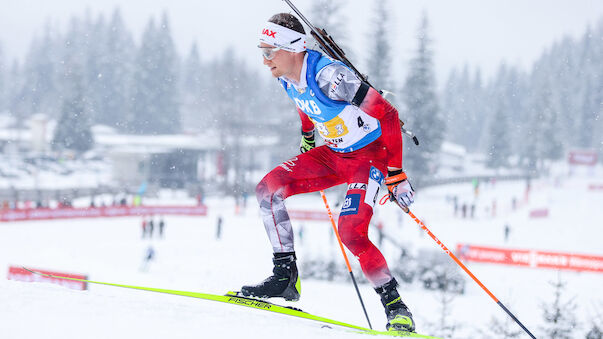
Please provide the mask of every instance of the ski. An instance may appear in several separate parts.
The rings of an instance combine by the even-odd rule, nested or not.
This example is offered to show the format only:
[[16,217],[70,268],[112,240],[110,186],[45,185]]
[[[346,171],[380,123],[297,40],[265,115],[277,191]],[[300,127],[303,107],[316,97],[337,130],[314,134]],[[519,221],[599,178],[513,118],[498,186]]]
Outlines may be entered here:
[[310,320],[325,324],[335,325],[357,333],[376,335],[384,335],[405,338],[413,338],[442,339],[435,337],[422,335],[413,332],[397,331],[378,331],[311,314],[290,306],[282,306],[262,299],[246,297],[237,292],[229,292],[224,295],[218,295],[196,292],[165,289],[149,287],[120,284],[66,277],[47,274],[24,267],[22,268],[34,274],[53,278],[84,282],[92,284],[147,291],[175,295],[190,297],[200,299],[214,301],[257,309]]

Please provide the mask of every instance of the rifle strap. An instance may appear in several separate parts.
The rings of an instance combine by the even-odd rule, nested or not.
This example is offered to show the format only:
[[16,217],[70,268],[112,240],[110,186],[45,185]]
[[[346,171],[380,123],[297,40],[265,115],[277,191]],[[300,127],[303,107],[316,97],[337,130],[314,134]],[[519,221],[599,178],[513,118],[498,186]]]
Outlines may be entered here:
[[364,82],[361,82],[361,84],[354,97],[351,102],[352,105],[359,107],[362,103],[370,87],[369,85]]

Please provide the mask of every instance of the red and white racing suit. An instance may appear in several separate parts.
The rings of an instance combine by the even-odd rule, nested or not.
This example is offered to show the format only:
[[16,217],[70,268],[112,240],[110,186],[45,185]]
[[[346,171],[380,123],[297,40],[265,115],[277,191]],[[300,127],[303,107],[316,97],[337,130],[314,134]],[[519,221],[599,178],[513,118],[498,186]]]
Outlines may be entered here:
[[[335,152],[326,145],[318,147],[285,161],[266,175],[257,186],[256,193],[265,227],[275,252],[294,252],[294,238],[291,223],[284,202],[287,197],[298,194],[318,191],[344,183],[349,184],[338,222],[338,230],[343,243],[358,259],[366,278],[376,287],[381,286],[393,278],[382,254],[368,238],[368,229],[381,182],[388,168],[402,168],[402,140],[398,112],[374,89],[370,88],[361,104],[352,108],[360,110],[379,121],[382,131],[381,136],[369,144],[357,150],[346,153]],[[334,63],[322,69],[316,76],[317,82],[323,92],[331,99],[351,102],[360,86],[360,80],[350,70],[338,63]],[[314,131],[314,122],[298,108],[304,133]],[[297,89],[307,86],[305,79],[305,63],[300,78],[300,84],[284,78]]]

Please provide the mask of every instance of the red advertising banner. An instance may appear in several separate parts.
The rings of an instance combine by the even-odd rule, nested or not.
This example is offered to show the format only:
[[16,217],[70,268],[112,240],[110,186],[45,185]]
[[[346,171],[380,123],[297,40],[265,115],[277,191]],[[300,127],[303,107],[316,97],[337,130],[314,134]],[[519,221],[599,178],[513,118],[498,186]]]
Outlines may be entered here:
[[116,206],[89,208],[69,208],[47,209],[49,208],[38,209],[0,210],[0,222],[42,220],[64,219],[79,218],[112,217],[155,215],[178,215],[201,216],[207,215],[207,206],[202,205],[198,206]]
[[591,184],[588,186],[589,190],[594,191],[603,191],[603,184]]
[[[7,278],[10,280],[29,282],[46,282],[60,285],[69,288],[79,290],[87,290],[87,282],[76,281],[54,278],[35,274],[20,267],[10,266],[8,272]],[[87,276],[79,274],[75,274],[34,269],[35,271],[46,274],[79,279],[87,279]]]
[[603,273],[603,256],[568,253],[515,249],[509,249],[463,244],[457,244],[457,254],[461,260],[488,263],[521,266],[536,268],[546,268],[568,270],[598,272]]
[[598,158],[597,152],[594,150],[573,150],[569,152],[568,161],[570,164],[577,165],[595,166],[597,162]]
[[[312,221],[329,221],[329,217],[326,210],[322,211],[295,210],[288,210],[288,213],[291,219],[303,220]],[[334,218],[338,218],[338,214],[334,214]]]
[[542,208],[540,209],[535,209],[531,210],[529,214],[530,218],[544,218],[549,216],[549,209],[547,208]]

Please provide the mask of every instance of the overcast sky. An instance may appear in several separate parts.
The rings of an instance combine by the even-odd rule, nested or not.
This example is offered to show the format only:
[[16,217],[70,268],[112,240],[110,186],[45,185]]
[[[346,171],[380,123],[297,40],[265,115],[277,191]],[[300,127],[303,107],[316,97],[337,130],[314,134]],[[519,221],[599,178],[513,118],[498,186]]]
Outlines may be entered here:
[[[584,32],[588,24],[593,25],[603,16],[603,0],[438,0],[410,1],[388,0],[392,21],[390,39],[396,56],[394,63],[398,74],[402,74],[416,44],[414,37],[423,10],[427,13],[431,26],[431,34],[434,41],[436,69],[440,83],[445,78],[452,67],[466,64],[482,67],[484,75],[491,76],[502,61],[527,69],[546,48],[566,35],[577,37]],[[159,18],[164,10],[168,13],[175,43],[181,56],[187,53],[193,41],[198,42],[203,59],[218,57],[228,45],[232,45],[247,64],[263,70],[256,46],[259,26],[275,12],[290,11],[285,2],[280,0],[220,0],[216,1],[192,0],[130,0],[126,1],[104,0],[0,0],[0,40],[5,56],[21,59],[25,55],[32,37],[42,33],[46,22],[51,22],[64,32],[70,16],[82,17],[87,10],[95,16],[102,14],[109,18],[115,8],[120,7],[125,23],[138,41],[150,17]],[[374,1],[352,0],[345,3],[345,14],[352,48],[359,68],[366,69],[365,55],[371,30]],[[312,0],[293,0],[303,13],[309,9]]]

